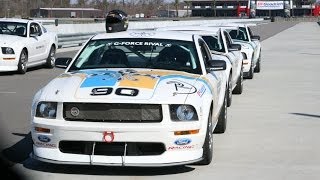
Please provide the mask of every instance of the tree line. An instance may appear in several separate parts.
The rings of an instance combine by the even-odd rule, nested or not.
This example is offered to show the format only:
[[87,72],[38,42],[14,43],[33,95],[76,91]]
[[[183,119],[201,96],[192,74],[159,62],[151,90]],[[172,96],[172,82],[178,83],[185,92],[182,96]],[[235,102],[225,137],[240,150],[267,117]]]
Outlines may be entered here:
[[158,10],[167,10],[168,8],[178,10],[179,6],[183,6],[184,4],[182,0],[170,0],[172,1],[164,0],[0,0],[0,17],[28,17],[31,9],[44,8],[94,8],[102,10],[106,12],[113,9],[119,9],[123,10],[129,14],[133,15],[139,13],[143,13],[149,16],[155,15]]

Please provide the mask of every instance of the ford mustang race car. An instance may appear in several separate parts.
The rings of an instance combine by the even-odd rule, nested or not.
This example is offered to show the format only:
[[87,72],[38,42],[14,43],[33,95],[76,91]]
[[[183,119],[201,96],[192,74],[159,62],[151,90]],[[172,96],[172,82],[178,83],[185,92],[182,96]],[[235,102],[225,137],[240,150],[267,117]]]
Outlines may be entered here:
[[99,34],[90,39],[74,58],[57,58],[55,67],[66,68],[65,72],[57,77],[36,93],[33,101],[31,114],[32,122],[31,129],[33,144],[33,152],[32,157],[42,161],[54,163],[120,166],[167,166],[194,163],[209,164],[212,159],[213,141],[212,132],[225,132],[227,116],[227,110],[226,99],[227,89],[215,72],[226,70],[226,65],[225,61],[212,60],[209,48],[205,42],[200,36],[173,32],[141,31],[127,31],[109,34]]
[[22,74],[26,73],[27,68],[40,65],[44,65],[49,68],[53,68],[55,60],[55,52],[58,44],[57,43],[58,39],[56,34],[47,31],[41,24],[37,22],[32,20],[22,19],[0,19],[0,72],[7,71],[17,71]]
[[[253,34],[249,26],[253,26],[253,24],[230,23],[229,23],[225,23],[221,24],[209,25],[211,27],[222,27],[226,29],[230,35],[234,43],[243,45],[242,46],[242,50],[246,55],[246,57],[243,63],[244,72],[244,76],[249,79],[252,79],[254,75],[254,72],[260,72],[261,68],[261,48],[260,37]],[[234,29],[235,26],[238,29]]]
[[180,26],[178,27],[166,27],[156,29],[159,31],[178,31],[186,33],[195,34],[200,35],[204,39],[211,51],[213,59],[218,59],[226,61],[227,64],[227,68],[225,72],[227,86],[228,88],[227,103],[230,107],[232,100],[232,92],[235,94],[241,94],[243,90],[243,69],[242,71],[243,56],[241,53],[241,48],[238,44],[234,44],[230,36],[224,29],[212,27],[190,26]]

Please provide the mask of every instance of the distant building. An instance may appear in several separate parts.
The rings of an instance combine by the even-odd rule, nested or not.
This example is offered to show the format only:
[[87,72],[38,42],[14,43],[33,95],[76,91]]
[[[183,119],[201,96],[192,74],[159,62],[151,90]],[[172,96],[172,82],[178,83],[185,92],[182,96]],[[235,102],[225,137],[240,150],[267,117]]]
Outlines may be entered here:
[[[238,16],[241,14],[246,13],[246,9],[248,5],[248,0],[215,0],[215,5],[213,4],[214,0],[183,0],[185,1],[185,3],[189,4],[189,8],[192,12],[192,16],[203,16],[207,17],[216,16]],[[215,13],[214,11],[215,8]]]
[[[312,5],[310,4],[310,0],[302,0],[298,1],[290,0],[274,0],[270,1],[266,0],[250,0],[184,0],[185,3],[189,5],[189,9],[192,10],[192,16],[203,16],[207,17],[216,16],[274,16],[309,16],[311,15],[316,16],[320,16],[320,6],[318,2]],[[316,1],[320,2],[319,0]]]
[[37,8],[39,9],[34,9],[30,10],[30,16],[33,17],[53,18],[99,18],[104,17],[104,13],[102,10],[91,8]]

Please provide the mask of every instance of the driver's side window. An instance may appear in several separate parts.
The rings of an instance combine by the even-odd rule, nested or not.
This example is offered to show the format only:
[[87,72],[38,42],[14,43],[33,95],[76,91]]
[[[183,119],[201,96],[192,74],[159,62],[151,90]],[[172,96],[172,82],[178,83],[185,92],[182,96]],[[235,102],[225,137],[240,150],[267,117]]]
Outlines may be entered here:
[[30,32],[29,30],[30,35],[34,35],[41,36],[42,34],[42,33],[41,29],[39,25],[35,23],[31,23],[30,28]]
[[231,41],[227,32],[224,32],[225,37],[226,41],[227,47],[231,47],[232,42]]
[[200,41],[199,44],[202,56],[205,63],[205,67],[206,65],[207,67],[208,61],[212,60],[210,51],[208,49],[205,43],[206,42]]

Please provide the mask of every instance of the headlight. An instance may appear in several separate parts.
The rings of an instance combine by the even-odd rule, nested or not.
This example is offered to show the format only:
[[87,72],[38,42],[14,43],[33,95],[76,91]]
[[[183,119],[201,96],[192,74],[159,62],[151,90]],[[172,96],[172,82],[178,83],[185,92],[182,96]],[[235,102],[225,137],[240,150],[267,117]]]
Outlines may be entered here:
[[197,121],[198,119],[197,113],[194,107],[190,105],[170,105],[170,112],[171,120],[176,121]]
[[14,54],[14,50],[12,48],[8,47],[2,47],[2,54]]
[[36,113],[36,117],[38,117],[50,119],[55,119],[56,117],[57,107],[57,103],[55,102],[39,102],[37,106]]

